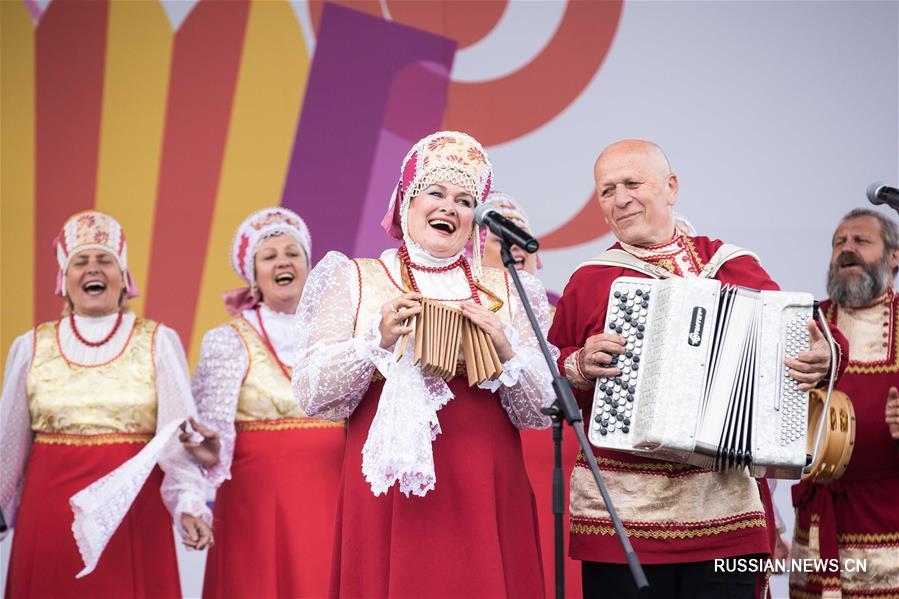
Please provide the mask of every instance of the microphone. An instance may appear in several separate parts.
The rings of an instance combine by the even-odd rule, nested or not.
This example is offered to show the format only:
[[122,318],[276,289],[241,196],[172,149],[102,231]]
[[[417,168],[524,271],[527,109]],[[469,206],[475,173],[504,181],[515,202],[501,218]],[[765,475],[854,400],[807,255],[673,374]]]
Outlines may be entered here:
[[899,211],[899,189],[885,185],[881,182],[875,182],[868,186],[866,192],[867,197],[871,203],[876,205],[885,204]]
[[517,246],[529,253],[536,253],[539,248],[539,243],[534,237],[507,218],[501,216],[494,206],[489,203],[484,203],[476,208],[474,215],[475,222],[479,225],[485,226],[498,237],[513,245]]

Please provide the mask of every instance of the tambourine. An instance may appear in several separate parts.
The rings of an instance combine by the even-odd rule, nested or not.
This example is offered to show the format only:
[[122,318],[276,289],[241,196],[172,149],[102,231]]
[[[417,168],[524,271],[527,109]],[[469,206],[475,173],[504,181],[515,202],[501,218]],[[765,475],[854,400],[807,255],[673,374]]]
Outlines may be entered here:
[[851,400],[846,394],[836,390],[832,392],[828,414],[823,414],[826,392],[816,389],[809,392],[808,435],[807,453],[813,456],[813,445],[821,418],[825,418],[820,448],[816,459],[801,479],[823,484],[837,480],[843,475],[849,463],[855,442],[856,420]]

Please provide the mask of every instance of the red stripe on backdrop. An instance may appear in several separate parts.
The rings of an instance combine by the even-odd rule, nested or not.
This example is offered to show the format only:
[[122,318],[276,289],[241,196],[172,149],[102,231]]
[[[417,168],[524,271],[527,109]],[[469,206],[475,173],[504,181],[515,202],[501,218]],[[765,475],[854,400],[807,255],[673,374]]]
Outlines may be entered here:
[[559,249],[570,247],[590,242],[608,233],[610,229],[605,220],[596,195],[595,190],[576,214],[567,221],[552,231],[540,235],[540,248],[544,250]]
[[185,346],[189,347],[214,207],[250,3],[245,0],[226,2],[201,0],[175,35],[152,246],[149,265],[145,314],[176,329]]
[[58,266],[51,245],[67,217],[78,211],[93,208],[95,197],[108,11],[107,1],[86,2],[75,0],[56,0],[48,8],[41,19],[36,31],[35,158],[35,321],[40,322],[59,317],[60,301],[53,294]]

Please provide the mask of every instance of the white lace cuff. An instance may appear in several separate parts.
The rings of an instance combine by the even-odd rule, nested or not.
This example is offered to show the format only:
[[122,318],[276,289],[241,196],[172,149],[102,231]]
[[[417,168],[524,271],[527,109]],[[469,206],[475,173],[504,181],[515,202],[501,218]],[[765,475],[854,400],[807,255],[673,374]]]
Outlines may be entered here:
[[177,530],[181,533],[180,518],[181,514],[186,514],[197,517],[201,517],[207,524],[212,525],[212,514],[203,497],[194,493],[181,492],[176,506],[174,518]]
[[390,350],[380,347],[381,336],[379,328],[380,320],[376,317],[371,319],[367,326],[364,329],[361,336],[354,338],[356,342],[355,347],[357,353],[361,359],[368,360],[373,364],[386,380],[391,366],[395,361],[394,353]]
[[514,356],[502,364],[503,371],[497,379],[493,380],[486,380],[479,384],[478,387],[492,392],[496,392],[502,387],[512,387],[519,383],[523,374],[528,366],[528,361],[524,358],[522,354],[525,349],[522,345],[518,333],[509,323],[502,322],[503,331],[510,343]]

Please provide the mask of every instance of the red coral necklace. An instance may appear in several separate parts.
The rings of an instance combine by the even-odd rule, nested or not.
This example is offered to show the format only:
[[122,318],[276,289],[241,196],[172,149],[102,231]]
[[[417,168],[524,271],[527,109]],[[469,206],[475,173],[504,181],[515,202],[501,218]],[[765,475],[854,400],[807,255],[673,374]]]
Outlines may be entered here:
[[99,341],[90,341],[85,338],[78,329],[77,327],[74,313],[71,313],[69,317],[71,329],[78,341],[87,346],[92,347],[99,347],[104,345],[109,342],[118,330],[123,320],[123,313],[120,309],[115,323],[109,334]]
[[434,267],[416,264],[411,259],[406,245],[402,245],[397,252],[404,267],[401,269],[404,281],[414,292],[421,293],[416,282],[412,271],[417,270],[422,272],[437,273],[448,272],[456,268],[461,267],[465,274],[471,293],[471,297],[476,303],[480,304],[481,302],[475,282],[468,263],[465,259],[464,255],[460,255],[458,259],[452,263],[444,266]]

